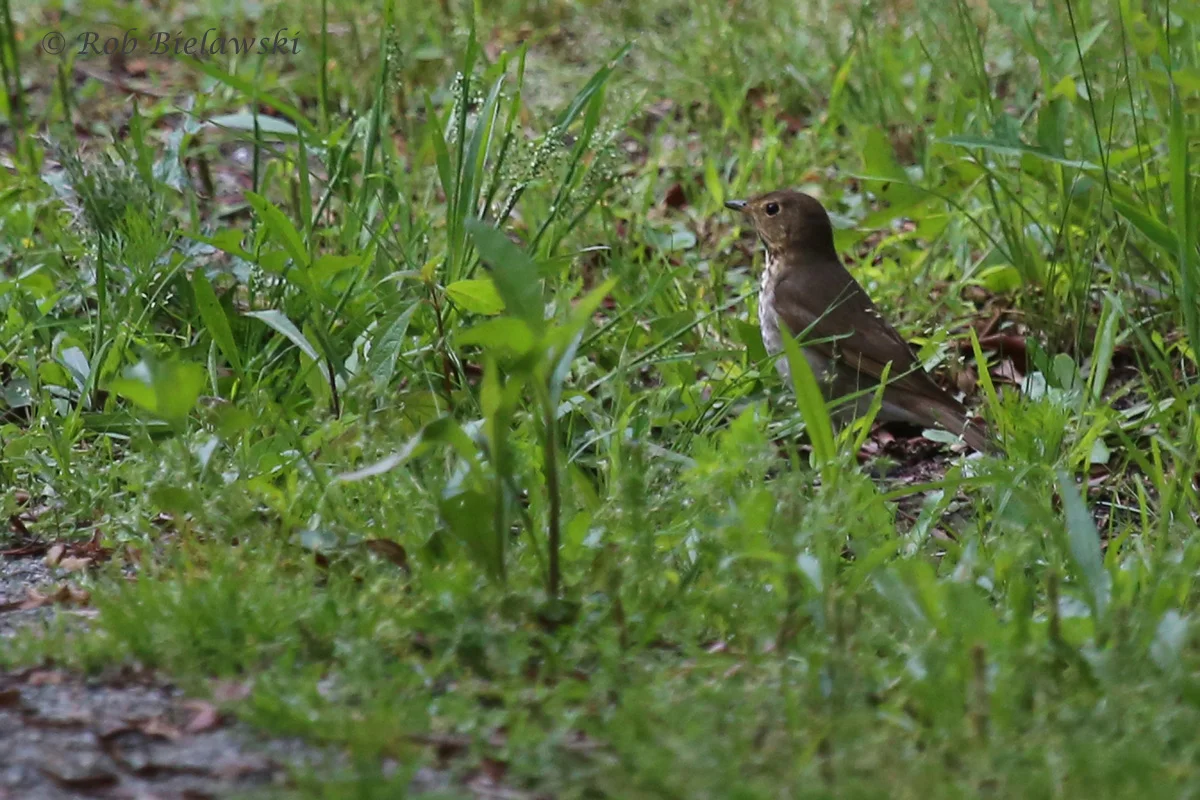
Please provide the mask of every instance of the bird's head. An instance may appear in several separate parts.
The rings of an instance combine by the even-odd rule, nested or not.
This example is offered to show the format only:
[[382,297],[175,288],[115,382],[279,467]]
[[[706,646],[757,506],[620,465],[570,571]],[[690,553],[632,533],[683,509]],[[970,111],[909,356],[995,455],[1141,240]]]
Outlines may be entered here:
[[832,253],[836,256],[831,225],[827,212],[818,200],[807,194],[798,191],[784,190],[764,194],[750,200],[732,200],[725,203],[726,207],[744,213],[769,252],[776,254],[792,251],[825,255]]

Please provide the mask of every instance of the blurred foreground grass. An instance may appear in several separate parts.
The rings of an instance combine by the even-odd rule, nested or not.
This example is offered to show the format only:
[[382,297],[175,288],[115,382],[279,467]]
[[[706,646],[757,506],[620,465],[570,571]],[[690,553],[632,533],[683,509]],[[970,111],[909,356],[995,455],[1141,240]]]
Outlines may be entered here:
[[[395,797],[440,749],[463,780],[484,772],[517,791],[566,797],[1186,796],[1200,791],[1194,577],[1200,564],[1197,395],[1200,90],[1200,14],[1185,3],[834,2],[454,3],[16,3],[4,0],[5,164],[0,183],[0,515],[15,521],[7,537],[100,538],[116,557],[80,575],[101,614],[88,630],[32,631],[0,655],[10,664],[50,657],[91,670],[131,659],[163,670],[197,693],[234,679],[249,692],[232,709],[267,733],[292,733],[349,750],[352,768],[299,777],[303,797]],[[974,397],[1007,444],[1006,458],[934,461],[881,483],[856,466],[853,432],[811,458],[796,448],[803,422],[763,355],[754,316],[753,244],[722,209],[723,199],[785,186],[816,192],[832,211],[850,267],[927,360]],[[40,51],[45,34],[171,30],[199,36],[210,27],[230,36],[300,33],[296,55],[113,58]]]

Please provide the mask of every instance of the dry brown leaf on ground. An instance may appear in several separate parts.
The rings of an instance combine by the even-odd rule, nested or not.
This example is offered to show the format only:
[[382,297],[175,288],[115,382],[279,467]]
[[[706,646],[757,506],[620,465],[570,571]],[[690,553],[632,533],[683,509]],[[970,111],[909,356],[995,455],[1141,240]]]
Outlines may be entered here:
[[363,542],[364,546],[373,553],[397,566],[407,574],[411,571],[409,566],[407,552],[403,546],[391,540],[383,539],[370,539]]
[[32,587],[27,590],[27,598],[20,606],[20,610],[28,610],[56,604],[70,606],[85,607],[89,605],[91,597],[90,592],[78,588],[69,583],[65,583],[48,595]]
[[189,700],[182,705],[194,713],[183,729],[187,732],[194,734],[210,730],[219,726],[222,722],[220,712],[213,704],[202,700]]

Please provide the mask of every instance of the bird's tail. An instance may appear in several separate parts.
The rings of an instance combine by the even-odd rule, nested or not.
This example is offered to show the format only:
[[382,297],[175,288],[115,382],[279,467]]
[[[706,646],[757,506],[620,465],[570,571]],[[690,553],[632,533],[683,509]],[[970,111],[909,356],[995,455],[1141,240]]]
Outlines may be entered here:
[[989,454],[998,454],[1002,452],[1001,446],[982,425],[971,419],[962,405],[955,402],[953,406],[936,402],[931,404],[931,411],[935,420],[947,430],[961,436],[971,448],[979,452]]

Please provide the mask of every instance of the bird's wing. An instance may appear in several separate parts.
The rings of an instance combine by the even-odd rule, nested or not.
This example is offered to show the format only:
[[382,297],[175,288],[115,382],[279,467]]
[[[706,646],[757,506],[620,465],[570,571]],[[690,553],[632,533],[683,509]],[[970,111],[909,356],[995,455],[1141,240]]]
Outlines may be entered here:
[[774,304],[778,314],[793,335],[804,340],[804,345],[841,362],[863,375],[878,380],[890,361],[889,386],[940,398],[945,394],[920,366],[907,342],[883,319],[866,293],[838,261],[819,267],[787,270],[774,287]]

